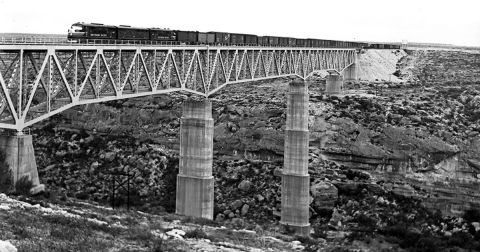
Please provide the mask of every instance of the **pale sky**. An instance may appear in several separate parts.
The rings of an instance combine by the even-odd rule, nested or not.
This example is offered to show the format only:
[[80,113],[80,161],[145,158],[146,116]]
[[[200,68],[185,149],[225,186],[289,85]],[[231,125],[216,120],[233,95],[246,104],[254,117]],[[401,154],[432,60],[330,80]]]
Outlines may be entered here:
[[79,0],[75,1],[59,0],[0,0],[0,33],[10,32],[31,33],[46,33],[65,34],[73,22],[93,22],[114,25],[128,25],[142,27],[157,27],[183,30],[218,31],[304,38],[334,39],[338,40],[395,42],[400,41],[444,43],[460,45],[480,46],[480,0],[431,1],[411,0],[384,1],[378,0],[265,0],[239,0],[235,1],[221,0],[133,0],[123,1]]

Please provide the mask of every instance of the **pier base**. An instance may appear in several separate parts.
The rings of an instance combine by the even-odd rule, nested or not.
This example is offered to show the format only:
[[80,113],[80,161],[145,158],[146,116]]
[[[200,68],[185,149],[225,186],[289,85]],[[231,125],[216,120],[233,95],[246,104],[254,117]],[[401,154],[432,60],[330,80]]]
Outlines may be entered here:
[[212,104],[207,100],[198,101],[190,100],[184,101],[180,130],[180,156],[179,173],[177,177],[176,206],[176,213],[182,215],[213,219],[214,193],[214,180],[212,175],[213,153],[213,128],[214,124],[212,116]]
[[287,117],[285,134],[284,165],[282,175],[281,222],[286,228],[300,235],[308,236],[310,231],[309,216],[310,195],[309,193],[310,181],[308,173],[308,149],[309,143],[308,120],[308,106],[309,102],[308,93],[308,86],[304,81],[296,80],[289,84],[289,93],[287,99]]
[[341,94],[342,93],[343,81],[343,76],[334,74],[329,74],[331,75],[327,75],[326,80],[326,91],[325,89],[326,94],[333,95]]
[[9,166],[12,172],[13,180],[14,185],[23,177],[27,177],[32,183],[33,187],[30,192],[34,194],[44,191],[45,188],[43,184],[40,184],[36,162],[34,152],[31,135],[0,135],[0,148],[5,154],[5,161]]

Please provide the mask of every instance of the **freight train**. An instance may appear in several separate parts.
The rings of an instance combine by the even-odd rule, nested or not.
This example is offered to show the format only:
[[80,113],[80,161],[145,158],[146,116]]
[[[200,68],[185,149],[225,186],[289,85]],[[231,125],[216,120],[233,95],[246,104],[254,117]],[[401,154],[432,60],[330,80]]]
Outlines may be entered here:
[[389,49],[395,49],[395,45],[379,44],[372,44],[356,42],[315,39],[304,39],[287,37],[267,36],[259,36],[251,34],[244,34],[220,32],[208,32],[188,31],[174,30],[155,28],[138,28],[124,25],[116,26],[107,25],[96,23],[87,23],[79,22],[72,25],[67,37],[69,41],[83,43],[128,43],[132,42],[149,44],[164,43],[191,45],[226,45],[249,46],[265,46],[302,47],[341,48],[366,48]]

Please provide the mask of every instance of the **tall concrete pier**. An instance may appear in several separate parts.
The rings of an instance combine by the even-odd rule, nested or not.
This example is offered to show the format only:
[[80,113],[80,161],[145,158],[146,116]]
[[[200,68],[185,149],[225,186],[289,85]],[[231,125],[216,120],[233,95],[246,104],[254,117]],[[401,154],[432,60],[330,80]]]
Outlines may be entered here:
[[309,211],[310,197],[309,190],[310,184],[308,172],[308,149],[309,143],[308,120],[308,109],[309,101],[307,84],[301,80],[296,80],[290,83],[287,101],[287,114],[285,135],[284,158],[284,164],[282,176],[281,223],[301,235],[309,235],[310,226],[309,221]]
[[34,152],[31,135],[0,135],[0,148],[5,154],[5,160],[8,165],[12,171],[13,179],[14,184],[23,177],[27,177],[32,183],[33,187],[31,191],[34,194],[44,190],[44,185],[40,184],[36,162]]
[[213,219],[214,193],[214,180],[212,175],[214,122],[212,116],[212,104],[207,100],[196,101],[192,100],[188,100],[184,102],[180,130],[180,156],[179,173],[177,177],[176,206],[176,214]]
[[326,76],[326,91],[325,89],[326,94],[334,95],[339,94],[341,94],[343,85],[343,76],[342,76],[337,73],[330,73],[330,74]]

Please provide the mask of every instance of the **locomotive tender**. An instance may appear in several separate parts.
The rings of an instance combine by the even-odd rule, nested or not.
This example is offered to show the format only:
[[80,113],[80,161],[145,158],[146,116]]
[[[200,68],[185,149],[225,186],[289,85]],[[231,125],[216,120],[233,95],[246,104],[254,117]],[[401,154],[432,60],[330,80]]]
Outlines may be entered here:
[[259,46],[310,47],[335,48],[356,48],[399,49],[400,46],[388,44],[371,44],[359,42],[313,39],[303,39],[286,37],[266,36],[259,36],[251,34],[243,34],[219,32],[206,32],[174,30],[155,28],[140,28],[122,25],[118,26],[113,26],[94,23],[87,23],[79,22],[72,25],[68,33],[68,40],[82,43],[99,41],[101,43],[128,43],[133,40],[136,43],[159,43],[166,42],[175,44],[196,45],[236,45]]

